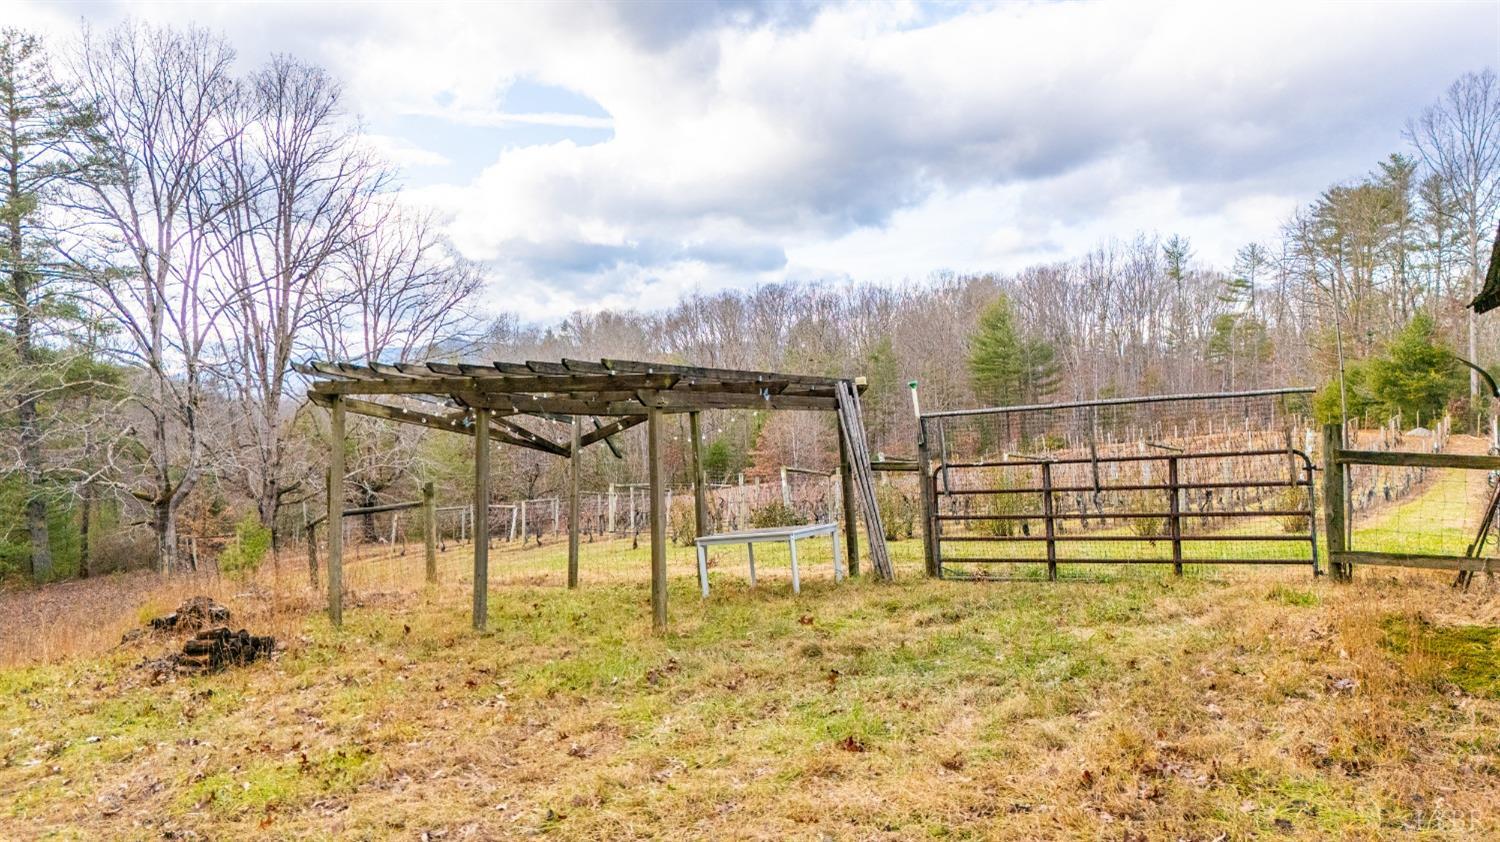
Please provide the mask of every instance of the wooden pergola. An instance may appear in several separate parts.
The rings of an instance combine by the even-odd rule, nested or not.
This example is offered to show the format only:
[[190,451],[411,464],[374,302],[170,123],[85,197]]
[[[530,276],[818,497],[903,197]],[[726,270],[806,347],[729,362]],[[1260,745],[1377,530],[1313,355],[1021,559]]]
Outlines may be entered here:
[[[892,576],[879,519],[859,403],[863,380],[610,359],[591,361],[567,359],[556,362],[465,364],[434,362],[410,364],[310,362],[293,367],[313,380],[307,396],[330,413],[330,469],[327,523],[340,524],[343,512],[345,414],[352,413],[472,436],[475,450],[473,626],[483,630],[487,614],[489,451],[491,439],[570,459],[568,587],[577,588],[579,551],[579,454],[590,445],[610,441],[612,436],[643,423],[647,424],[653,623],[659,630],[666,625],[666,519],[661,451],[662,415],[681,412],[689,415],[696,530],[700,537],[708,533],[699,413],[710,409],[835,411],[838,418],[848,566],[851,573],[859,572],[854,499],[857,486],[863,504],[873,566],[884,579]],[[342,531],[327,529],[329,612],[334,625],[342,624]],[[527,417],[570,423],[570,442],[554,441],[521,423]]]

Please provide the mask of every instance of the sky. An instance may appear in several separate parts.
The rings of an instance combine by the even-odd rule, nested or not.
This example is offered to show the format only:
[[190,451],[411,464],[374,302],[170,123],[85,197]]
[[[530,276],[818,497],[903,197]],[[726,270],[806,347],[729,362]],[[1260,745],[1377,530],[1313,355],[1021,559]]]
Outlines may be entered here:
[[1403,126],[1462,73],[1500,65],[1500,2],[1459,2],[760,3],[756,2],[516,3],[79,3],[0,0],[0,21],[38,31],[65,48],[83,22],[103,28],[128,17],[169,24],[195,23],[226,35],[247,71],[278,51],[322,64],[340,78],[368,141],[401,167],[406,201],[437,209],[460,252],[487,265],[491,279],[477,310],[545,324],[580,309],[668,307],[685,295],[787,280],[898,283],[942,272],[1005,272],[1078,255],[1109,238],[1146,233],[1186,235],[1202,263],[1227,267],[1240,245],[1273,239],[1288,216],[1333,183],[1357,178],[1404,145]]

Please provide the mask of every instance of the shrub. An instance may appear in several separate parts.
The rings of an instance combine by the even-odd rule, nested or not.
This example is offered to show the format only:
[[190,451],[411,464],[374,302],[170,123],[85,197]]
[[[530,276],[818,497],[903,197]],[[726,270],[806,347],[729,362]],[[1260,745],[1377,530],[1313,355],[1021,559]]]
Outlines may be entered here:
[[92,573],[96,575],[138,569],[152,569],[157,563],[157,548],[154,534],[149,529],[142,527],[127,527],[118,529],[102,530],[91,537]]
[[[1027,494],[1003,493],[990,495],[980,495],[976,513],[996,516],[1035,513],[1035,496]],[[973,531],[986,535],[1000,537],[1010,537],[1022,532],[1024,521],[1002,518],[1003,519],[971,521]],[[986,483],[993,489],[1007,489],[1019,486],[1013,470],[997,469],[987,473]]]
[[913,501],[896,487],[888,483],[882,483],[876,487],[876,502],[880,511],[886,539],[891,541],[914,537],[917,507]]
[[[1154,538],[1165,535],[1168,531],[1167,518],[1140,517],[1130,519],[1130,531],[1141,538]],[[1129,496],[1126,508],[1130,513],[1159,512],[1168,504],[1160,499],[1160,495],[1152,492],[1137,492]]]
[[[1286,511],[1304,509],[1308,507],[1308,492],[1304,487],[1282,489],[1275,497],[1275,508]],[[1282,532],[1292,534],[1308,532],[1310,526],[1308,515],[1284,515],[1277,517]]]
[[219,558],[219,566],[221,571],[227,574],[244,577],[252,574],[258,567],[271,545],[271,531],[262,524],[256,514],[250,513],[236,523],[234,539],[225,547]]
[[673,501],[668,514],[668,538],[678,546],[692,546],[696,537],[696,521],[693,500],[689,497],[679,497]]
[[762,528],[783,527],[801,525],[807,523],[807,519],[789,506],[778,500],[776,500],[763,506],[753,509],[750,514],[751,527]]

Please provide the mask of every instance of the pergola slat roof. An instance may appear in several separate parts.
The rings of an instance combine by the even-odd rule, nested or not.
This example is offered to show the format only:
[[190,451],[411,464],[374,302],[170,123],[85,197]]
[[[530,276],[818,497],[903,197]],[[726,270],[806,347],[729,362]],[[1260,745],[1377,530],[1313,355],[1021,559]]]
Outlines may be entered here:
[[486,364],[435,362],[389,364],[380,362],[310,361],[293,367],[313,380],[308,397],[322,406],[338,395],[349,412],[472,435],[471,410],[489,410],[491,435],[504,442],[565,457],[571,455],[571,446],[554,442],[515,422],[511,417],[527,415],[568,423],[574,415],[594,417],[595,429],[580,437],[580,448],[604,440],[644,421],[648,411],[693,412],[706,410],[757,409],[836,411],[839,378],[681,365],[621,359],[584,360],[564,359],[560,362],[529,361],[522,363],[498,361]]

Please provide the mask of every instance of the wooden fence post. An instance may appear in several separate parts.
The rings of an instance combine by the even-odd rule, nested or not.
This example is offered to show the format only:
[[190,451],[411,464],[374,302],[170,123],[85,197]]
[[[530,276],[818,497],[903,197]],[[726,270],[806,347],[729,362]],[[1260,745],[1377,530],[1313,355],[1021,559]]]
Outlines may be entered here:
[[841,431],[838,436],[840,465],[840,488],[845,524],[845,543],[847,558],[847,569],[850,576],[859,575],[859,552],[854,483],[851,462],[845,437]]
[[572,419],[570,456],[569,515],[567,575],[567,588],[577,589],[579,576],[579,525],[580,509],[581,417],[575,414]]
[[308,555],[308,569],[311,589],[316,590],[319,586],[318,564],[315,525],[307,525],[306,530],[306,535]]
[[435,487],[433,482],[425,482],[422,487],[422,505],[424,524],[424,539],[426,580],[429,584],[437,582],[436,546],[437,542],[437,524],[435,500]]
[[[316,536],[316,525],[311,519],[306,517],[306,505],[304,501],[304,519],[307,524],[308,557],[310,586],[315,592],[319,587],[319,579]],[[331,492],[331,471],[325,471],[325,499]]]
[[1346,542],[1346,466],[1338,459],[1343,443],[1343,430],[1340,424],[1324,425],[1323,438],[1325,531],[1331,572],[1335,580],[1348,581],[1352,578],[1352,565],[1341,559],[1341,554],[1347,551]]
[[345,409],[342,397],[334,394],[330,401],[330,450],[329,489],[327,498],[328,512],[326,531],[328,538],[328,592],[329,615],[334,627],[340,627],[342,622],[343,500],[343,488],[345,468]]
[[475,409],[474,414],[475,464],[475,482],[473,506],[474,561],[472,623],[474,630],[484,630],[487,620],[487,586],[489,535],[488,505],[490,488],[489,429],[491,412],[487,409]]
[[701,447],[701,439],[700,412],[689,412],[689,427],[690,431],[693,480],[695,527],[695,537],[703,537],[709,533],[708,516],[705,486],[705,478]]
[[661,450],[661,411],[652,407],[648,412],[648,451],[650,498],[651,573],[652,577],[651,597],[654,629],[659,632],[666,630],[667,619],[666,520],[664,486],[662,481]]

